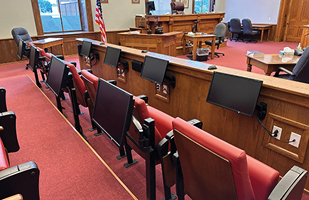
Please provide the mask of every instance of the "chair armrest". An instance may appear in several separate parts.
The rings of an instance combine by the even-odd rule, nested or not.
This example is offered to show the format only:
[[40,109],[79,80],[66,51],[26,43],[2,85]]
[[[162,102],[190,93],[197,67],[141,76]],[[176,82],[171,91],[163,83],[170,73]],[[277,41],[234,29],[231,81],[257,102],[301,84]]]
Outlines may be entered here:
[[117,81],[113,80],[109,80],[106,82],[108,82],[116,86],[117,86]]
[[194,126],[198,127],[198,128],[202,129],[203,123],[204,122],[200,122],[202,121],[195,119],[194,119],[187,121],[187,122]]
[[2,200],[23,200],[23,199],[22,195],[18,194],[16,194],[16,195],[8,197]]
[[296,75],[294,73],[290,71],[285,68],[281,67],[279,67],[275,73],[274,77],[278,77],[280,72],[283,71],[288,74],[291,75]]
[[31,199],[35,200],[40,198],[39,195],[39,170],[35,162],[30,161],[30,162],[25,163],[0,171],[0,189],[1,187],[0,199],[2,199],[16,194],[20,194],[22,195],[24,199]]
[[285,199],[301,199],[306,181],[308,173],[307,171],[299,167],[295,166],[293,166],[283,177],[279,183],[276,186],[271,193],[268,198],[268,200]]
[[7,111],[9,112],[4,112],[0,113],[0,124],[3,128],[3,130],[0,130],[0,137],[5,147],[9,153],[12,152],[16,152],[20,149],[16,133],[16,118],[15,114],[11,111]]
[[1,87],[0,90],[0,112],[4,112],[7,111],[6,100],[6,92],[5,88]]
[[[62,60],[64,60],[64,56],[62,55],[55,55],[56,57]],[[76,67],[76,63],[75,61],[75,65]],[[69,62],[72,63],[73,65],[73,62]]]
[[148,103],[148,96],[144,95],[141,95],[137,96],[138,98],[144,100],[147,105]]

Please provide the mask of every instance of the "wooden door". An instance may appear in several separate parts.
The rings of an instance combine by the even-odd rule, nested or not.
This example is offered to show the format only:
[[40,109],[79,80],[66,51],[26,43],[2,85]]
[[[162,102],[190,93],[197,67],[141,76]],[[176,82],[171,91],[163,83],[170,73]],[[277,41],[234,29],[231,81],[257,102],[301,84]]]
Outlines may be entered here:
[[289,9],[287,17],[287,21],[284,36],[284,41],[293,42],[300,42],[303,28],[303,25],[307,25],[309,21],[309,14],[308,10],[309,6],[309,0],[291,0],[290,2]]

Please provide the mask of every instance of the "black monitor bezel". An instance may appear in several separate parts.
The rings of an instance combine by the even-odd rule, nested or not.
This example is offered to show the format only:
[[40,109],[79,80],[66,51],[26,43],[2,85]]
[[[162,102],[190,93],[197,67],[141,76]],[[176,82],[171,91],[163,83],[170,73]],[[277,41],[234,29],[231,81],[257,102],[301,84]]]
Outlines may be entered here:
[[25,54],[26,44],[22,39],[19,39],[19,42],[17,54],[18,58],[21,60]]
[[[214,105],[219,106],[226,109],[251,117],[253,117],[255,112],[257,103],[259,98],[261,89],[263,84],[263,81],[249,78],[240,76],[238,76],[230,74],[218,72],[214,71],[213,74],[211,82],[209,88],[206,100],[207,103],[210,103]],[[258,94],[257,97],[254,102],[254,105],[252,105],[252,109],[251,113],[246,113],[235,109],[227,106],[223,105],[220,104],[209,100],[209,96],[211,92],[213,83],[214,82],[214,78],[217,74],[228,76],[236,77],[242,79],[249,80],[257,83],[260,84],[260,87],[257,94]]]
[[[90,55],[92,48],[92,42],[91,42],[84,40],[83,39],[82,45],[80,50],[80,54],[81,56],[90,57]],[[88,44],[89,45],[90,43],[90,48],[88,49],[87,50],[88,53],[86,54],[83,53],[83,46],[85,49],[86,44]]]
[[[37,69],[36,65],[37,66],[39,62],[40,53],[39,51],[35,46],[31,45],[30,50],[29,62],[29,66],[32,70],[33,72]],[[34,52],[35,54],[32,53]],[[32,65],[33,63],[33,67]]]
[[[118,68],[118,64],[120,60],[122,50],[121,49],[109,46],[107,46],[104,59],[103,63],[113,67]],[[108,63],[106,61],[106,59],[109,55],[109,53],[111,49],[117,50],[119,54],[117,62],[117,65],[112,65],[114,64]]]
[[[46,82],[46,84],[51,91],[57,96],[55,97],[60,97],[62,92],[62,88],[64,88],[66,86],[68,78],[69,70],[69,68],[65,62],[65,61],[62,60],[53,55],[50,62],[50,67]],[[55,60],[56,60],[62,63],[64,67],[63,70],[62,77],[60,85],[58,85],[58,88],[55,88],[51,87],[48,80],[49,80],[52,68],[53,62]],[[58,91],[55,91],[56,90]]]
[[147,14],[146,12],[147,15],[151,15],[150,11],[157,10],[155,9],[155,5],[154,1],[147,1],[149,2],[145,2],[146,10]]
[[[134,100],[133,95],[122,89],[108,82],[101,78],[100,78],[98,82],[97,90],[96,95],[95,102],[93,110],[93,115],[92,113],[91,119],[101,130],[102,131],[108,135],[115,144],[119,147],[123,146],[125,141],[126,133],[128,131],[129,131],[133,113],[134,104]],[[102,126],[95,118],[96,111],[97,112],[101,112],[96,110],[96,106],[98,101],[99,96],[100,86],[102,84],[106,84],[107,86],[120,91],[128,97],[129,99],[127,106],[126,117],[125,123],[123,127],[122,133],[120,141],[118,141],[109,133],[105,130]],[[102,113],[103,115],[106,113]]]
[[[169,62],[170,61],[159,58],[151,56],[146,55],[144,59],[143,66],[141,72],[140,77],[155,83],[162,85],[164,80],[165,76],[169,63]],[[154,59],[166,62],[166,65],[163,77],[162,76],[162,81],[160,80],[161,81],[154,80],[146,76],[144,76],[143,72],[144,74],[144,71],[146,62],[146,58],[147,59],[149,58]]]

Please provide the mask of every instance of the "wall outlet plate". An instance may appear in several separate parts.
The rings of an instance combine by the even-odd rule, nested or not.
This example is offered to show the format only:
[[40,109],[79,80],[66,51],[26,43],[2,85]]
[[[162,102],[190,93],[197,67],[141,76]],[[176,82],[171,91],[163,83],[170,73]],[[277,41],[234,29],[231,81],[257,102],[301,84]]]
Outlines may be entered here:
[[274,134],[275,130],[278,130],[277,137],[274,137],[279,140],[280,140],[282,131],[282,128],[274,125],[273,127],[272,134],[272,135],[274,135],[273,132]]
[[297,148],[298,148],[300,143],[301,135],[297,134],[298,133],[291,132],[290,140],[288,141],[291,141],[295,139],[295,142],[290,142],[289,144]]

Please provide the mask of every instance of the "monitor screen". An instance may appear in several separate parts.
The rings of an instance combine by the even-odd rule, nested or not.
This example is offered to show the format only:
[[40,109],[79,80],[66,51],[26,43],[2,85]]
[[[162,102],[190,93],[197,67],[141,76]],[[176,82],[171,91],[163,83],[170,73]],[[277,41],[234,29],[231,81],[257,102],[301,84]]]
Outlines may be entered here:
[[118,49],[113,47],[107,46],[106,52],[105,54],[104,63],[113,67],[114,67],[118,68],[117,67],[120,59],[121,49]]
[[96,95],[96,99],[93,112],[92,121],[114,141],[118,146],[122,146],[124,143],[125,134],[129,129],[131,121],[134,104],[133,95],[106,81],[100,78],[99,81]]
[[252,117],[254,113],[258,99],[261,87],[263,82],[258,80],[227,74],[222,73],[218,72],[214,72],[212,78],[206,102],[208,102],[221,107],[229,109],[236,112]]
[[80,55],[87,57],[91,56],[90,55],[91,50],[92,46],[92,43],[88,41],[83,41],[82,46],[80,51]]
[[40,53],[38,49],[33,46],[31,46],[30,49],[29,65],[29,67],[33,70],[31,71],[35,71],[39,61],[39,55]]
[[141,74],[141,77],[156,83],[161,84],[162,84],[164,79],[167,68],[169,61],[161,59],[148,56],[145,56],[144,62]]
[[144,2],[146,3],[146,7],[147,15],[151,15],[150,11],[155,10],[155,6],[154,1],[147,1],[149,2]]
[[24,41],[20,39],[19,42],[17,56],[20,58],[18,59],[22,59],[24,54],[25,54],[25,49],[26,45]]
[[49,71],[46,82],[47,85],[56,96],[59,97],[62,89],[65,86],[67,79],[69,71],[69,69],[64,61],[63,61],[59,59],[54,56],[52,56]]

